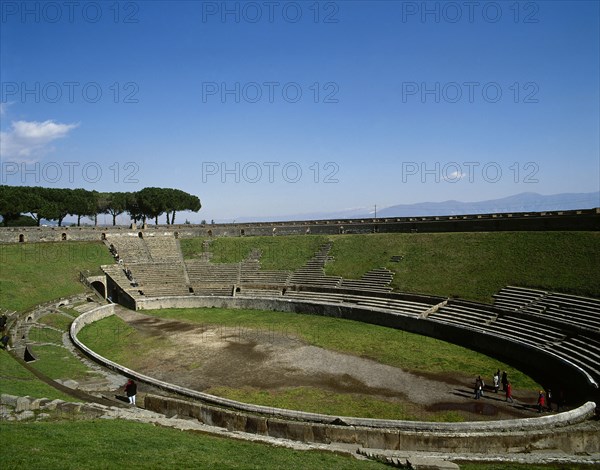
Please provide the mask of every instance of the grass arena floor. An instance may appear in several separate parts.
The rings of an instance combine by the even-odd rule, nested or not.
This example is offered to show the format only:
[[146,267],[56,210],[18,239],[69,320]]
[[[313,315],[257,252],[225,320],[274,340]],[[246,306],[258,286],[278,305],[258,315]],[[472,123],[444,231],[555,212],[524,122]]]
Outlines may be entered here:
[[[139,312],[120,309],[117,315],[86,326],[79,335],[80,340],[100,354],[146,375],[192,389],[248,403],[327,414],[387,419],[450,421],[511,418],[532,416],[539,385],[517,370],[492,358],[446,342],[384,327],[343,319],[269,311],[211,309],[175,309]],[[507,370],[514,387],[517,404],[506,404],[502,393],[495,394],[490,388],[486,400],[473,401],[474,378],[480,374],[488,384],[497,368]]]

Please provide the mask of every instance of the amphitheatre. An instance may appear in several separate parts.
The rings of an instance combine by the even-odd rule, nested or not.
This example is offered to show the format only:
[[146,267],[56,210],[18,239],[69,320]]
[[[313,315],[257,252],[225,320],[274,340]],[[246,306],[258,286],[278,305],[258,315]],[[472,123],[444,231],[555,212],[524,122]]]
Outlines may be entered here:
[[[122,411],[134,420],[200,431],[192,440],[214,435],[298,449],[332,451],[330,463],[316,463],[303,451],[293,464],[302,468],[351,468],[357,464],[421,468],[484,468],[488,465],[531,465],[594,466],[600,462],[600,426],[596,404],[600,402],[600,285],[598,281],[600,208],[574,211],[380,219],[359,219],[270,223],[110,227],[17,227],[0,229],[3,268],[0,303],[8,319],[10,357],[2,350],[2,438],[17,430],[19,405],[37,425],[52,399],[60,398],[87,418],[74,418],[78,424]],[[506,403],[502,389],[496,394],[490,384],[496,368],[506,370],[515,386],[515,403]],[[132,410],[118,398],[128,377],[139,383],[138,407]],[[553,389],[553,411],[536,412],[537,389]],[[477,374],[487,383],[482,399],[474,400],[473,387]]]

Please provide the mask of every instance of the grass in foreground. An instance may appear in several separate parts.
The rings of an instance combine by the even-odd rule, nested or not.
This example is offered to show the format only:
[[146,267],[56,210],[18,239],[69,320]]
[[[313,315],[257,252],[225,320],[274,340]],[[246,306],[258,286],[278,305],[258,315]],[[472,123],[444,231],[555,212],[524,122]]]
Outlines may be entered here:
[[2,460],[4,469],[26,469],[35,468],[68,470],[74,469],[141,468],[148,469],[183,468],[259,469],[263,470],[289,468],[300,469],[372,469],[385,467],[381,464],[323,452],[298,451],[255,443],[251,443],[158,427],[152,425],[114,420],[95,420],[25,423],[12,423],[0,422],[0,433],[2,437]]
[[11,310],[22,311],[47,301],[83,292],[85,288],[79,281],[79,271],[94,270],[103,264],[110,264],[114,262],[105,246],[99,242],[60,242],[54,243],[12,244],[0,245],[0,258],[2,265],[0,272],[0,306]]
[[75,399],[59,391],[40,380],[28,370],[19,363],[6,351],[0,351],[0,393],[3,393],[18,396],[30,396],[38,398],[59,399],[66,401],[75,401]]
[[590,470],[598,468],[597,465],[591,464],[552,464],[544,465],[528,464],[488,462],[470,463],[466,463],[460,462],[460,469],[463,470]]
[[34,345],[31,349],[37,360],[30,365],[35,368],[48,377],[52,379],[63,379],[61,380],[71,379],[76,380],[86,378],[91,376],[89,369],[66,349],[62,347],[49,345],[42,346]]

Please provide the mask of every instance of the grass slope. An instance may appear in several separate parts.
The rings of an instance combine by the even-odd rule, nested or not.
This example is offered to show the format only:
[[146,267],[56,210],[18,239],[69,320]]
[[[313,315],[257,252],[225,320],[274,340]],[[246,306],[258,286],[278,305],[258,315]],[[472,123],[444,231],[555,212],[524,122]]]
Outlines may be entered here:
[[263,470],[288,468],[301,469],[365,469],[386,468],[381,464],[320,452],[306,452],[209,436],[149,425],[118,420],[94,420],[90,421],[72,421],[25,423],[12,423],[0,422],[0,434],[2,438],[2,460],[4,469],[82,469],[133,468],[156,469],[173,468],[258,469]]
[[[470,233],[375,234],[319,236],[220,238],[213,240],[210,246],[214,262],[237,262],[245,258],[254,247],[263,250],[262,268],[284,270],[297,268],[310,259],[319,246],[327,241],[334,241],[331,253],[335,260],[326,266],[326,274],[355,279],[374,268],[386,267],[395,273],[392,286],[398,291],[457,297],[491,303],[492,295],[508,284],[542,288],[581,295],[600,297],[600,249],[600,232],[474,232]],[[202,251],[202,239],[181,240],[185,258],[197,257]],[[400,263],[391,262],[390,257],[397,255],[405,257]]]
[[[396,273],[392,285],[396,290],[446,296],[460,297],[478,301],[491,302],[493,294],[508,284],[543,288],[582,295],[600,297],[600,272],[597,268],[600,264],[600,232],[491,232],[487,233],[384,234],[335,236],[332,253],[336,261],[328,266],[327,272],[333,275],[354,278],[375,267],[384,266]],[[389,262],[392,255],[401,255],[405,258],[399,263]]]
[[83,292],[85,288],[79,281],[79,272],[86,270],[96,271],[100,265],[114,263],[113,259],[104,245],[99,242],[62,242],[56,243],[14,244],[0,245],[0,258],[2,265],[0,272],[0,306],[11,310],[22,311],[47,301]]
[[75,401],[72,397],[62,393],[40,380],[28,370],[19,363],[6,351],[2,350],[0,353],[0,393],[21,396],[30,396],[39,398],[60,399],[67,401]]
[[[253,249],[261,250],[261,269],[294,270],[300,267],[313,256],[320,246],[328,241],[326,236],[310,236],[261,237],[227,238],[220,238],[212,239],[210,245],[210,251],[213,255],[212,262],[219,263],[230,263],[239,262],[247,258]],[[185,259],[197,258],[203,251],[202,245],[205,239],[181,239],[181,247]]]

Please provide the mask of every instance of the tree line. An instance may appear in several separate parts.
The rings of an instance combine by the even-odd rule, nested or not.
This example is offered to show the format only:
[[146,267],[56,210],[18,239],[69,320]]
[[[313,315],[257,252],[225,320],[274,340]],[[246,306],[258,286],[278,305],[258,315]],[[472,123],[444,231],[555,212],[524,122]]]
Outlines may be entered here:
[[96,226],[99,214],[110,214],[114,225],[116,225],[116,217],[126,212],[134,222],[150,220],[154,219],[157,225],[159,216],[166,214],[166,225],[174,224],[176,212],[188,210],[198,212],[202,206],[198,197],[177,189],[149,187],[136,192],[100,192],[81,189],[30,187],[0,185],[0,214],[6,227],[13,221],[19,220],[23,214],[28,214],[35,222],[38,227],[43,219],[57,222],[59,227],[68,215],[77,216],[77,226],[80,226],[81,218],[86,217],[93,219]]

